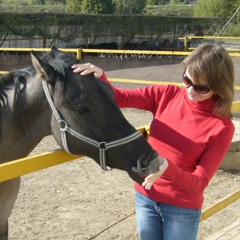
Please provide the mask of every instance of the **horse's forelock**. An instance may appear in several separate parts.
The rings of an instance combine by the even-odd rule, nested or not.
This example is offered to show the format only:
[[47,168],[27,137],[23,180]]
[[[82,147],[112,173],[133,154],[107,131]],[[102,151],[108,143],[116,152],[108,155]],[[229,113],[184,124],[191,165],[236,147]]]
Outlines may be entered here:
[[71,66],[75,63],[80,63],[81,61],[70,55],[69,55],[61,53],[60,54],[53,56],[55,57],[48,60],[48,64],[49,64],[53,67],[56,72],[56,77],[54,93],[54,101],[56,105],[56,106],[60,106],[62,103],[64,94],[64,89],[66,78],[67,71],[72,71]]

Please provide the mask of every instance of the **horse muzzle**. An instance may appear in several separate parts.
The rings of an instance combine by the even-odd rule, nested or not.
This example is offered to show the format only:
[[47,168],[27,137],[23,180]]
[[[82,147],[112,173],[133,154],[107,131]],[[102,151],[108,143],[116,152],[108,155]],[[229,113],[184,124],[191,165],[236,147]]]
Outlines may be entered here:
[[150,162],[148,166],[143,166],[142,162],[143,160],[141,159],[137,161],[137,167],[132,167],[132,171],[141,178],[143,179],[149,175],[157,172],[158,170],[159,172],[159,167],[163,162],[163,158],[159,157],[161,156],[156,156],[158,157],[153,158]]

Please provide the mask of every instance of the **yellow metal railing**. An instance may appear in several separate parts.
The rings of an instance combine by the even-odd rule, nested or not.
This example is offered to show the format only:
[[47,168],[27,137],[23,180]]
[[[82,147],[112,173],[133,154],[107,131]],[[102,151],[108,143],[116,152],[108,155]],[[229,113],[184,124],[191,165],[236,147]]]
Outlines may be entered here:
[[[76,53],[78,59],[81,59],[83,53],[97,53],[102,54],[100,53],[117,54],[125,54],[156,55],[165,55],[169,56],[173,55],[180,56],[185,56],[190,55],[192,50],[196,48],[190,48],[188,45],[188,41],[192,39],[226,39],[237,40],[240,44],[240,37],[212,37],[214,36],[206,37],[208,36],[203,37],[187,36],[183,38],[179,38],[180,40],[184,40],[184,49],[174,49],[163,51],[165,50],[156,50],[158,51],[152,50],[122,50],[112,49],[114,50],[106,49],[95,49],[73,48],[59,48],[61,51],[68,52]],[[51,50],[50,48],[0,48],[0,53],[1,51],[4,55],[4,52],[29,52],[33,51],[40,52],[47,52]],[[233,49],[231,48],[226,48],[229,52],[230,56],[240,57],[240,48]]]
[[[29,52],[29,53],[33,51],[34,52],[47,52],[51,51],[51,48],[0,48],[0,52]],[[64,52],[72,53],[76,53],[77,58],[80,59],[81,59],[81,53],[82,49],[80,48],[68,49],[64,48],[60,48],[58,49]]]
[[[177,38],[184,41],[184,50],[187,51],[191,51],[197,48],[195,47],[188,46],[195,43],[194,42],[192,43],[191,40],[196,40],[200,42],[198,44],[200,44],[207,41],[216,41],[226,45],[225,47],[232,57],[233,56],[239,56],[240,52],[240,47],[236,48],[232,48],[231,45],[232,42],[232,45],[240,45],[240,37],[231,37],[213,36],[186,36],[184,37]],[[195,44],[197,44],[198,43],[196,41]]]
[[233,102],[232,107],[232,111],[233,113],[238,112],[240,112],[240,101],[235,101],[237,102]]
[[205,220],[219,211],[226,207],[232,203],[236,201],[240,198],[240,189],[239,189],[234,192],[222,198],[216,202],[204,208],[202,212],[201,221]]

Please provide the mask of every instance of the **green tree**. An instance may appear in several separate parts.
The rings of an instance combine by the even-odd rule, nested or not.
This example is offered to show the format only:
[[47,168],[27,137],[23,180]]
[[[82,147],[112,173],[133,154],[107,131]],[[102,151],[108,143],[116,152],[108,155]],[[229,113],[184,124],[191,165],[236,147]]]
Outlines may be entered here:
[[61,5],[66,5],[66,0],[43,0],[47,3],[45,4],[54,5],[58,5],[63,4]]
[[194,9],[194,16],[197,17],[230,17],[232,14],[233,2],[235,2],[235,0],[210,0],[212,1],[206,0],[198,0]]
[[36,0],[32,1],[33,3],[33,5],[45,5],[46,3],[46,1],[44,0]]
[[181,0],[171,0],[170,3],[172,5],[177,5],[181,3]]
[[83,0],[82,3],[82,8],[81,6],[82,13],[87,14],[112,14],[114,11],[114,3],[113,5],[112,0]]
[[145,4],[150,5],[154,5],[154,0],[147,0],[147,3]]
[[113,2],[115,5],[116,10],[115,13],[118,14],[139,14],[143,13],[143,11],[146,6],[147,0],[113,0]]
[[149,5],[159,5],[163,4],[164,1],[162,0],[147,0],[146,4]]
[[81,13],[81,8],[83,0],[66,0],[67,8],[66,6],[66,11],[70,13]]
[[[231,0],[232,7],[232,11],[231,15],[233,15],[235,12],[240,6],[240,0],[233,0],[232,2]],[[238,22],[239,24],[240,20],[240,12],[239,12],[235,19],[235,22]]]

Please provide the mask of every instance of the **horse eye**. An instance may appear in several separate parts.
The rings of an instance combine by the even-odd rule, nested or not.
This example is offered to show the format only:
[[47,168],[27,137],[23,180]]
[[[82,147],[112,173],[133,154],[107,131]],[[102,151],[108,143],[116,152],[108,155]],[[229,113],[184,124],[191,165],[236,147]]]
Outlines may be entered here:
[[83,113],[87,111],[87,108],[86,107],[82,105],[80,105],[76,106],[76,108],[78,113]]

